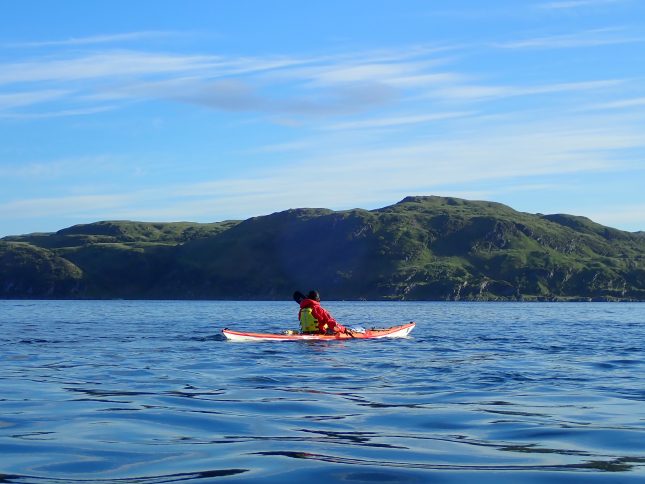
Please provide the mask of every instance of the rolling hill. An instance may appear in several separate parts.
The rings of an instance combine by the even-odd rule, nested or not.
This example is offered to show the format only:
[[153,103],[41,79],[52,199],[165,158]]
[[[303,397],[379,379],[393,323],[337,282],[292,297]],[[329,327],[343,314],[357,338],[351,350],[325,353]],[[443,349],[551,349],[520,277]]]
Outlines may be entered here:
[[0,240],[0,298],[261,299],[288,299],[294,289],[318,289],[325,299],[416,300],[645,300],[645,237],[640,233],[630,233],[603,226],[583,217],[563,214],[546,215],[523,213],[498,203],[429,196],[409,197],[393,205],[375,210],[294,209],[240,221],[228,221],[210,224],[107,221],[70,227],[57,232],[6,237]]

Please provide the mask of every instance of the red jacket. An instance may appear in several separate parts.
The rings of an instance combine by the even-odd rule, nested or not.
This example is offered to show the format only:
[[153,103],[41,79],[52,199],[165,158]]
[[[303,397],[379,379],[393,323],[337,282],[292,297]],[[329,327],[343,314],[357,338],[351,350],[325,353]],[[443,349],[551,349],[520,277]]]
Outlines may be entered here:
[[[322,333],[329,329],[336,333],[344,332],[345,328],[332,317],[331,314],[322,307],[319,302],[311,299],[303,299],[300,304],[300,310],[309,307],[312,309],[312,316],[318,321],[319,331]],[[300,318],[300,312],[299,314],[299,320]]]

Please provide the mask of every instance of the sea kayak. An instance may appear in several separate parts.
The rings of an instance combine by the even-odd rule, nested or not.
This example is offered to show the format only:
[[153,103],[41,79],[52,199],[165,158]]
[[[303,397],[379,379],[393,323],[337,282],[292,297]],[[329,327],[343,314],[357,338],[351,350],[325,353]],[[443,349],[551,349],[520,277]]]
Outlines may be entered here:
[[231,330],[226,328],[221,331],[228,340],[236,341],[319,341],[357,339],[398,338],[406,337],[412,330],[415,326],[414,321],[406,324],[383,329],[367,329],[363,332],[355,332],[348,329],[345,333],[339,333],[330,335],[322,334],[302,334],[298,333],[290,334],[261,333],[243,332]]

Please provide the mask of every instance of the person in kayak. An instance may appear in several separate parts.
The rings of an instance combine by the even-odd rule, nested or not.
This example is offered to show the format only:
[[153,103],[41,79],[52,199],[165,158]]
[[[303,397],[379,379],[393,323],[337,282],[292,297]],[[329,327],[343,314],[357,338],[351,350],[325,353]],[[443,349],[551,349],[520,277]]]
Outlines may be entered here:
[[345,327],[336,321],[320,304],[320,297],[317,291],[311,290],[306,297],[297,290],[293,296],[295,301],[300,304],[299,317],[301,333],[316,333],[320,334],[331,333],[342,333],[346,331]]

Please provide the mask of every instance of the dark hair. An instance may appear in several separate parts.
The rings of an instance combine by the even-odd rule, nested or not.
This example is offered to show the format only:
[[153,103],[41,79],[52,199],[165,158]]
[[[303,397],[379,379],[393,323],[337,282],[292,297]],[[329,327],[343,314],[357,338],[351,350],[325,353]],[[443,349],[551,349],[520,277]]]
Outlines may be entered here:
[[320,296],[318,292],[314,290],[310,290],[307,296],[308,299],[314,300],[319,302],[320,300]]
[[306,299],[306,297],[303,293],[299,291],[295,291],[293,294],[293,300],[299,304],[304,299]]

